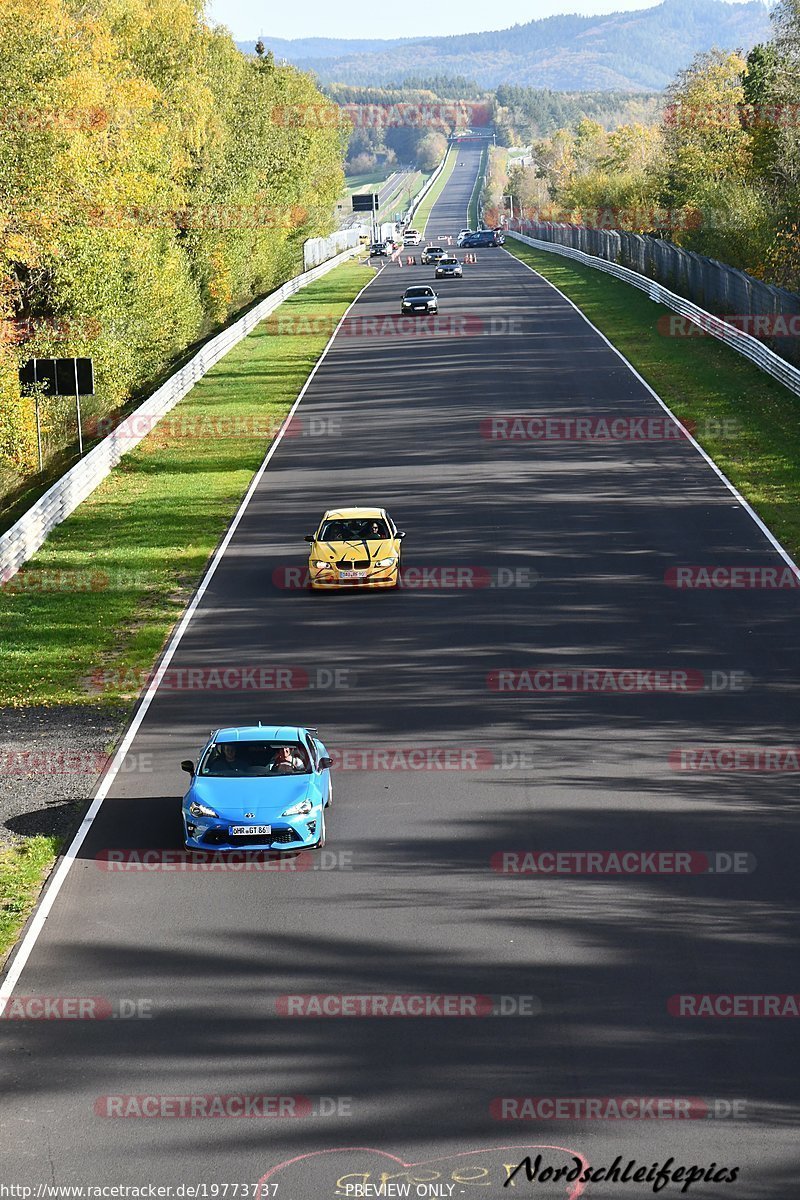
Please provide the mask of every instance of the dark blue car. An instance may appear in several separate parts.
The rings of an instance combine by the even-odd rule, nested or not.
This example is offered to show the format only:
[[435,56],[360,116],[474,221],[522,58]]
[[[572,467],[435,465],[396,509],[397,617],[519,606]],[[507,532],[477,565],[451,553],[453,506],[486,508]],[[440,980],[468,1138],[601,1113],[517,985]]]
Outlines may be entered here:
[[461,242],[461,248],[492,247],[498,247],[504,244],[505,238],[501,233],[493,230],[480,230],[473,233],[466,235]]

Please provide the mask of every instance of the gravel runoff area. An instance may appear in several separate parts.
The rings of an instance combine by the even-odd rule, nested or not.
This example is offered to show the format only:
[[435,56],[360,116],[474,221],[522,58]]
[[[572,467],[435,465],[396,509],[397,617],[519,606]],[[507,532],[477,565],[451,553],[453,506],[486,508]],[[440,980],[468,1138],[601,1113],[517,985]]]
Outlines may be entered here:
[[31,835],[55,836],[67,841],[75,831],[90,802],[111,752],[121,736],[130,715],[126,710],[101,710],[78,706],[55,707],[0,708],[0,846],[13,844]]

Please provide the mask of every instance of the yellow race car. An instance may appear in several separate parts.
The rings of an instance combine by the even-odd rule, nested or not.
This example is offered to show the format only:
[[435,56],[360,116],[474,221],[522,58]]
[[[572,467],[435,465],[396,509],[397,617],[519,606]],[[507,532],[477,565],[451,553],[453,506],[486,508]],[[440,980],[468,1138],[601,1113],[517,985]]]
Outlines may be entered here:
[[398,585],[402,540],[406,533],[398,530],[385,508],[351,507],[330,510],[325,513],[316,532],[304,538],[310,543],[309,560],[309,579],[312,590],[345,587],[393,588]]

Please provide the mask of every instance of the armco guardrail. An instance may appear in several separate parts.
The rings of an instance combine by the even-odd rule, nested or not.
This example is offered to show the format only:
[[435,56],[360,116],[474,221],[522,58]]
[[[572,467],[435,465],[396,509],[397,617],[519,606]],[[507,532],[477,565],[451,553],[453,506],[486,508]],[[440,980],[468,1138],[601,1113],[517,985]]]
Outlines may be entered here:
[[448,144],[448,149],[441,162],[417,194],[412,200],[405,217],[406,222],[410,221],[419,205],[440,175],[446,162],[452,146]]
[[567,246],[530,237],[509,229],[507,235],[535,248],[563,256],[609,274],[645,292],[650,299],[665,306],[699,326],[702,330],[741,354],[794,393],[800,396],[800,371],[757,339],[662,286],[658,283],[630,269]]
[[119,461],[145,437],[161,418],[169,412],[213,366],[285,300],[356,253],[355,246],[307,272],[288,281],[268,296],[235,323],[207,342],[200,351],[48,490],[0,539],[0,583],[6,582],[42,545],[51,531],[77,508],[109,474]]

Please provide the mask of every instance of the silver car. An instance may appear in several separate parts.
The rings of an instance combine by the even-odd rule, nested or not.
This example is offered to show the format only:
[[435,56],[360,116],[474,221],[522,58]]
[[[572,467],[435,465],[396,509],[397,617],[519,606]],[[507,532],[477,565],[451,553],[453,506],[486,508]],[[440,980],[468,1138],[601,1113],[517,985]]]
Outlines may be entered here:
[[463,273],[462,263],[456,258],[449,256],[445,256],[440,258],[435,271],[435,278],[463,278]]

